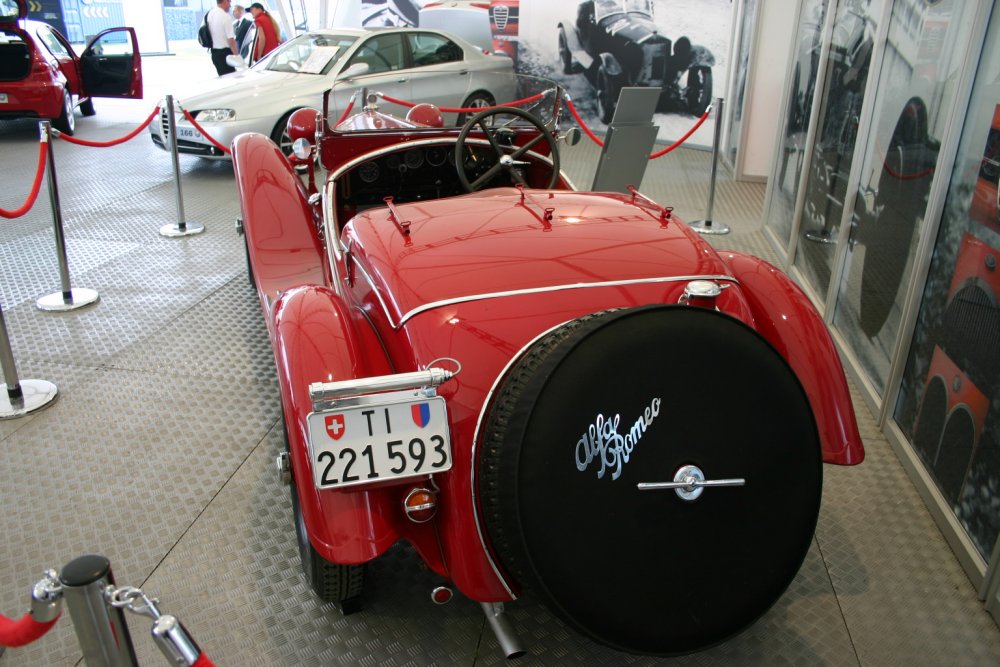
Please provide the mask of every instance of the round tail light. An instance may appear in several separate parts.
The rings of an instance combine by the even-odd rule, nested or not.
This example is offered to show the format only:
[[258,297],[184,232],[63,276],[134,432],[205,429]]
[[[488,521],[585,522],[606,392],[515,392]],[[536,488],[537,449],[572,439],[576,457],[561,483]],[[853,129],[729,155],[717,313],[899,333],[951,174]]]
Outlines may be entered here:
[[409,519],[416,523],[424,523],[431,520],[435,516],[437,509],[437,500],[436,493],[426,488],[414,488],[407,495],[404,501],[404,509]]

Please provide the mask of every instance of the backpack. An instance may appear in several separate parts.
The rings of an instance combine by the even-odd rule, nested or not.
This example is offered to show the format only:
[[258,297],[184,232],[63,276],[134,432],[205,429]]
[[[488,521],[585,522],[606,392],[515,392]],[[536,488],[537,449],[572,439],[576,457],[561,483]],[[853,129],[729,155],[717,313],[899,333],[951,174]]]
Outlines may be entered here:
[[211,49],[213,46],[213,41],[207,22],[207,12],[204,18],[203,25],[198,29],[197,38],[199,44],[203,47]]

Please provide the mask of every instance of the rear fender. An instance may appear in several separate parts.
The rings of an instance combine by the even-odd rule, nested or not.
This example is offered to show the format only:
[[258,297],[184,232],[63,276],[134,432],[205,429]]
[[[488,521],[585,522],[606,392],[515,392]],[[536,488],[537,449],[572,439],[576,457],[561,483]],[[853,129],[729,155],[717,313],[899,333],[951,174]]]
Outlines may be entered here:
[[263,304],[267,309],[277,295],[297,285],[310,284],[331,284],[331,276],[324,245],[319,233],[321,223],[318,214],[308,203],[308,193],[289,162],[269,138],[256,132],[238,135],[232,145],[232,156],[242,209],[243,227],[246,237],[250,263]]
[[714,56],[710,50],[703,46],[699,45],[693,45],[692,47],[689,68],[694,67],[713,67],[716,63]]
[[822,445],[824,462],[845,465],[859,464],[864,458],[864,451],[846,378],[835,346],[824,322],[807,297],[793,281],[773,266],[757,258],[735,252],[721,252],[721,256],[741,285],[743,293],[754,315],[757,331],[767,339],[788,362],[805,389],[815,417]]
[[614,77],[623,75],[624,71],[620,63],[612,54],[604,52],[599,55],[601,63],[608,75]]
[[303,515],[311,542],[316,550],[329,561],[344,564],[362,563],[375,558],[395,542],[400,536],[396,517],[400,514],[393,489],[357,490],[319,490],[315,488],[308,448],[307,416],[311,412],[312,402],[309,395],[309,385],[314,382],[348,379],[391,372],[384,355],[370,353],[380,348],[375,335],[363,318],[352,316],[352,312],[336,294],[324,287],[304,286],[287,291],[274,303],[273,316],[274,347],[293,472]]

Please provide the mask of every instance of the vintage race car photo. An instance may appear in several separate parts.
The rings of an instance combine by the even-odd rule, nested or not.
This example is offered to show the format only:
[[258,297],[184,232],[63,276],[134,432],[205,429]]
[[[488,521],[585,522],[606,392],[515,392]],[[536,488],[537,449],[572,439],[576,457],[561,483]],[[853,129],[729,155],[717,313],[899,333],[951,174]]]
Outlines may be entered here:
[[[480,603],[506,655],[524,649],[502,608],[525,595],[540,601],[580,634],[621,651],[665,656],[701,650],[740,632],[772,606],[796,575],[813,539],[820,503],[824,463],[853,466],[865,457],[844,372],[825,324],[801,289],[764,260],[736,252],[717,252],[663,204],[633,189],[627,193],[578,191],[559,167],[569,133],[559,124],[563,93],[553,82],[521,76],[515,87],[520,105],[483,109],[460,127],[448,127],[434,106],[390,107],[373,92],[360,112],[338,123],[328,109],[300,110],[288,122],[295,150],[289,159],[266,134],[242,133],[232,144],[247,262],[273,346],[288,446],[278,460],[279,475],[289,484],[303,571],[315,594],[349,612],[364,608],[365,566],[404,540],[441,580],[431,599],[443,604],[456,592]],[[313,161],[324,167],[324,181],[314,184]],[[305,185],[295,165],[311,169]]]
[[0,0],[0,119],[27,118],[50,119],[54,128],[70,136],[76,129],[75,111],[78,107],[83,116],[92,116],[96,113],[93,101],[96,97],[142,98],[141,58],[134,29],[125,27],[106,29],[89,39],[81,55],[77,55],[74,48],[60,32],[46,23],[27,19],[28,4],[27,0]]
[[[509,88],[494,88],[492,84],[508,85],[511,78],[492,75],[512,72],[511,59],[490,54],[457,36],[432,30],[403,28],[368,31],[347,28],[306,32],[283,44],[253,66],[210,81],[204,89],[178,98],[180,103],[211,138],[225,147],[241,132],[258,132],[269,136],[289,154],[292,143],[284,133],[289,116],[298,109],[320,107],[324,93],[336,85],[330,103],[331,114],[346,110],[353,96],[367,89],[378,90],[398,99],[432,103],[447,107],[482,107],[513,99]],[[175,119],[179,152],[214,159],[229,159],[228,155],[176,110]],[[167,114],[165,106],[159,121],[150,124],[150,139],[158,146],[170,151]],[[447,114],[451,124],[465,119]]]
[[583,74],[596,91],[600,118],[603,123],[610,123],[622,88],[627,86],[662,87],[658,112],[683,112],[698,116],[704,113],[712,99],[712,68],[716,59],[706,47],[695,45],[686,37],[679,37],[674,41],[662,34],[654,20],[652,0],[586,0],[578,5],[575,16],[558,23],[558,47],[563,74]]

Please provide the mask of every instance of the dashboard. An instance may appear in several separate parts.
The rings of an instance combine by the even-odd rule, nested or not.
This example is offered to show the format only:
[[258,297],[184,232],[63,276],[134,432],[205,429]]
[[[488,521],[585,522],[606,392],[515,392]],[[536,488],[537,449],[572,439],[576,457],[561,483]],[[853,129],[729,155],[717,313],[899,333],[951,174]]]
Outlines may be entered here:
[[[338,196],[340,205],[355,212],[374,206],[384,205],[384,197],[392,196],[396,204],[465,194],[456,174],[453,141],[439,144],[402,148],[372,158],[353,167],[339,179]],[[488,145],[467,144],[463,165],[468,178],[472,182],[497,163],[497,155]],[[504,173],[500,173],[486,185],[492,187],[512,185],[510,177]]]

